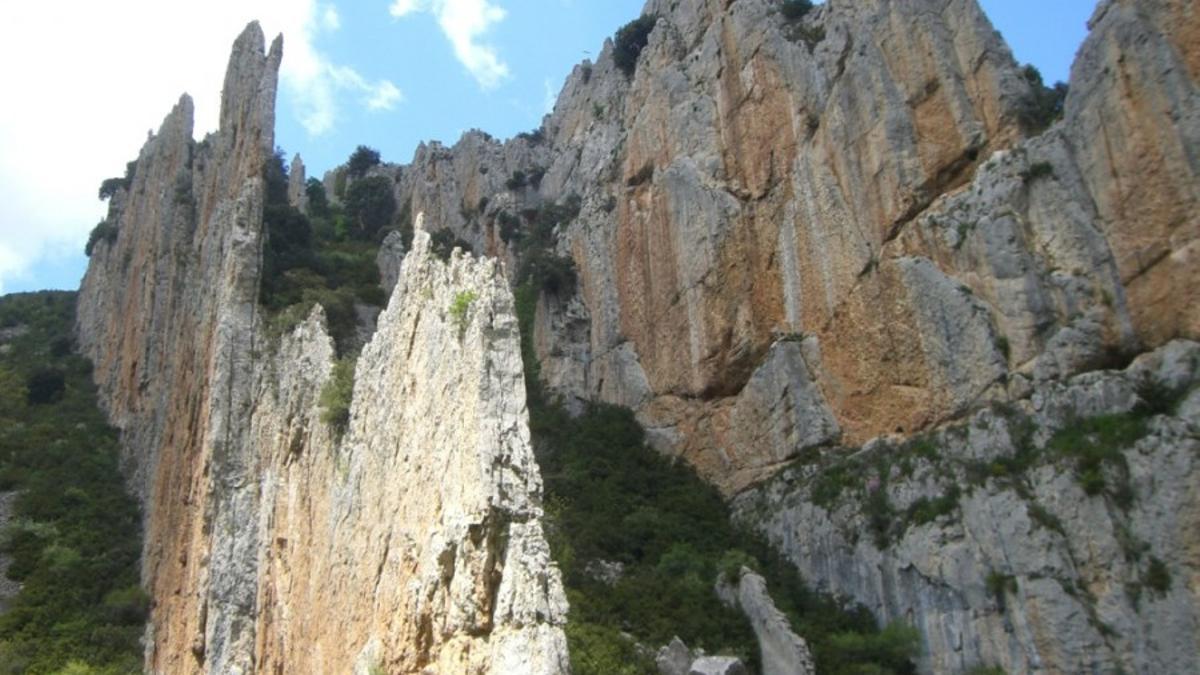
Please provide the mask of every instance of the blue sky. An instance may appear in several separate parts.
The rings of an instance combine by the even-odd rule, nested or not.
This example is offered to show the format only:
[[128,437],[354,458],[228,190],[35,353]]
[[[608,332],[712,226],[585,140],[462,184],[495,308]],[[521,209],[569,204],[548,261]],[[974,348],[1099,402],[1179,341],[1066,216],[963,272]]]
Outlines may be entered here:
[[[277,142],[290,156],[299,150],[312,176],[342,162],[359,143],[377,148],[387,161],[407,162],[422,139],[452,144],[467,129],[480,128],[502,139],[537,126],[574,64],[599,52],[605,38],[640,12],[644,0],[208,0],[201,10],[190,0],[110,0],[104,3],[79,3],[70,22],[63,18],[57,3],[10,3],[0,11],[0,59],[9,64],[28,62],[30,53],[38,53],[37,68],[7,68],[0,72],[0,88],[9,100],[27,104],[0,106],[0,266],[0,292],[76,287],[87,263],[81,252],[91,227],[103,216],[105,206],[94,198],[100,180],[119,173],[184,90],[196,100],[198,135],[215,125],[221,78],[231,41],[249,19],[259,18],[268,34],[285,33],[285,59],[277,111]],[[980,0],[1021,61],[1036,64],[1048,81],[1065,80],[1096,0]]]

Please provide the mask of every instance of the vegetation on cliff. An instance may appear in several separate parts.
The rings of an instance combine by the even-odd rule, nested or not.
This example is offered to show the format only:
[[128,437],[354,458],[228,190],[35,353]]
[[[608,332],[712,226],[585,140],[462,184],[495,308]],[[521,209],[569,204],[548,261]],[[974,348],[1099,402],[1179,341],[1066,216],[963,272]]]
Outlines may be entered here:
[[47,292],[0,297],[0,465],[0,489],[13,500],[11,516],[2,533],[3,555],[10,561],[7,576],[22,585],[0,618],[0,673],[54,673],[69,667],[73,673],[141,673],[140,641],[149,601],[138,585],[138,563],[141,545],[140,518],[136,503],[126,494],[118,463],[118,437],[97,408],[89,361],[73,354],[70,337],[75,304],[75,293]]
[[264,247],[260,302],[267,311],[273,332],[283,333],[307,317],[314,304],[321,304],[325,311],[329,331],[341,356],[351,354],[355,348],[354,340],[358,323],[356,305],[381,306],[386,302],[375,260],[381,240],[395,223],[395,202],[386,178],[367,178],[352,184],[344,207],[329,203],[320,182],[307,183],[309,206],[307,214],[289,204],[287,197],[288,172],[280,149],[266,167],[267,193],[264,217],[267,236]]
[[548,397],[538,382],[539,369],[531,338],[538,290],[529,282],[515,291],[526,371],[531,431],[546,487],[547,538],[563,574],[572,612],[567,632],[575,675],[657,672],[649,652],[679,636],[687,645],[714,653],[737,654],[753,666],[758,660],[758,645],[748,623],[740,613],[721,604],[713,590],[718,574],[734,563],[749,565],[767,577],[774,599],[810,645],[820,673],[913,673],[910,659],[917,639],[913,630],[899,625],[880,630],[865,608],[846,609],[834,600],[809,590],[790,565],[756,537],[731,525],[729,510],[717,491],[683,463],[675,463],[645,446],[644,432],[627,409],[594,404],[574,418]]

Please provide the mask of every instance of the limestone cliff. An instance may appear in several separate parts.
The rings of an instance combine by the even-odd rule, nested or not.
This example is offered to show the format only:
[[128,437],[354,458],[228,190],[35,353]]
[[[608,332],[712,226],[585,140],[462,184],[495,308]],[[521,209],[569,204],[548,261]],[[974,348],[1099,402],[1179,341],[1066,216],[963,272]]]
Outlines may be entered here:
[[[1097,371],[1042,385],[1020,405],[988,408],[913,443],[881,438],[856,451],[838,450],[797,462],[768,483],[739,495],[735,503],[739,520],[762,531],[804,574],[824,589],[863,604],[884,621],[904,620],[921,630],[927,649],[921,660],[922,672],[961,673],[975,666],[999,667],[1006,673],[1128,672],[1133,673],[1184,673],[1200,661],[1200,595],[1196,583],[1200,569],[1196,526],[1200,514],[1200,343],[1177,341],[1139,358],[1125,371]],[[1182,400],[1159,414],[1152,414],[1155,391],[1175,392]],[[1105,453],[1094,474],[1083,468],[1084,452]]]
[[[573,71],[542,128],[503,143],[471,131],[454,146],[422,145],[409,165],[376,168],[394,180],[398,202],[431,213],[480,252],[498,256],[516,276],[522,244],[507,234],[515,216],[531,228],[551,205],[578,199],[579,210],[554,211],[554,253],[574,259],[577,287],[543,290],[534,333],[543,381],[569,400],[602,400],[633,408],[659,450],[681,456],[731,497],[741,493],[745,523],[759,527],[814,583],[865,603],[881,619],[907,618],[920,628],[928,650],[923,669],[942,673],[989,662],[1015,672],[1070,672],[1093,668],[1171,672],[1195,655],[1195,533],[1158,519],[1195,509],[1186,483],[1189,436],[1156,429],[1125,461],[1138,476],[1164,471],[1172,480],[1134,482],[1138,507],[1128,513],[1096,499],[1082,501],[1088,514],[1055,513],[1065,532],[1017,544],[1014,499],[1047,499],[1071,480],[1044,468],[1023,488],[989,486],[963,501],[961,522],[910,532],[899,543],[871,548],[854,509],[824,514],[791,478],[762,483],[813,452],[894,443],[877,437],[921,433],[1002,405],[1028,406],[1080,373],[1126,364],[1132,355],[1200,334],[1196,254],[1200,241],[1200,15],[1187,0],[1102,0],[1074,66],[1062,118],[1045,130],[1030,123],[1035,91],[974,0],[829,0],[801,19],[786,19],[773,0],[649,0],[643,13],[658,17],[631,75],[614,64],[612,43]],[[1150,554],[1127,560],[1088,548],[1118,532],[1151,532]],[[1132,599],[1152,556],[1179,581],[1165,597]],[[900,482],[889,499],[905,508],[946,488]],[[990,596],[983,590],[990,573],[1017,580],[1017,591]],[[1050,433],[1069,422],[1059,413],[1034,417]],[[950,444],[947,455],[963,462],[979,449]],[[1125,412],[1129,397],[1089,411]]]
[[146,509],[143,579],[154,600],[145,665],[155,673],[364,672],[560,673],[568,669],[563,631],[566,603],[540,527],[540,480],[529,445],[523,378],[511,293],[494,263],[457,255],[447,266],[428,255],[428,235],[419,230],[377,332],[357,363],[349,427],[341,438],[323,420],[318,397],[333,372],[334,352],[319,309],[281,341],[267,338],[257,304],[263,240],[264,163],[273,151],[273,113],[281,40],[264,53],[262,30],[252,23],[236,42],[225,81],[220,130],[198,143],[192,141],[192,104],[185,96],[142,150],[132,182],[112,199],[109,218],[118,235],[97,245],[82,289],[77,328],[82,349],[93,361],[103,403],[122,434],[131,480]]
[[518,247],[504,236],[504,219],[577,195],[581,211],[558,224],[557,250],[573,258],[581,280],[577,292],[543,294],[536,335],[544,380],[566,396],[633,407],[661,450],[682,456],[730,495],[762,480],[807,447],[929,428],[989,401],[1023,398],[1033,382],[1081,372],[1177,337],[1200,337],[1196,304],[1176,289],[1195,287],[1200,123],[1196,81],[1195,12],[1182,0],[1106,0],[1098,9],[1074,69],[1063,121],[1033,138],[1029,127],[1030,85],[974,0],[873,0],[824,3],[801,20],[787,20],[771,0],[650,2],[644,12],[659,18],[630,78],[614,65],[610,42],[597,60],[575,68],[543,128],[502,143],[472,131],[453,147],[422,145],[410,165],[378,168],[395,180],[398,201],[432,214],[480,251],[512,262]]
[[[575,265],[579,283],[543,287],[533,336],[546,385],[570,402],[600,400],[633,408],[658,450],[680,456],[733,499],[745,523],[762,531],[814,584],[862,602],[881,619],[908,619],[924,637],[923,671],[949,673],[982,663],[1017,672],[1177,671],[1196,658],[1195,437],[1195,339],[1200,338],[1196,256],[1200,238],[1200,16],[1188,0],[1102,0],[1076,62],[1062,118],[1044,131],[1029,122],[1034,90],[974,0],[830,0],[800,19],[785,18],[775,0],[649,0],[654,27],[630,74],[615,64],[613,43],[574,70],[543,127],[503,143],[475,130],[450,147],[422,144],[411,163],[369,169],[391,180],[402,214],[421,214],[499,262],[432,261],[420,227],[407,257],[400,234],[390,236],[378,259],[392,300],[358,366],[350,428],[340,441],[320,421],[316,396],[330,376],[333,351],[317,313],[278,346],[264,338],[256,301],[262,242],[262,167],[272,148],[272,107],[280,53],[251,28],[235,45],[218,134],[193,144],[186,97],[142,151],[131,184],[111,199],[115,241],[98,243],[82,290],[79,332],[113,421],[124,430],[132,479],[148,508],[145,578],[157,602],[147,663],[163,672],[358,668],[555,672],[566,668],[563,595],[540,532],[537,471],[529,454],[511,304],[502,276],[516,279],[535,233]],[[1132,415],[1146,383],[1193,391],[1175,412],[1160,412],[1081,487],[1052,440],[1083,417]],[[829,484],[861,458],[896,457],[838,503]],[[940,449],[899,466],[918,432]],[[352,178],[337,168],[323,180],[333,202]],[[293,172],[290,200],[303,207],[302,172]],[[1129,369],[1101,372],[1158,347]],[[331,614],[346,634],[324,635]],[[1017,435],[1016,419],[1041,431]]]

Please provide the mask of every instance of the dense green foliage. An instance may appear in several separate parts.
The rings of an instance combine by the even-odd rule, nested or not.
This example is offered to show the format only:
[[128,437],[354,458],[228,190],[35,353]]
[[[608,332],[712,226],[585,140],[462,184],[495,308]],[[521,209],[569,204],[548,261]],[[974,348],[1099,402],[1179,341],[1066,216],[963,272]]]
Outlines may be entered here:
[[85,246],[85,255],[89,257],[91,256],[96,245],[102,241],[111,244],[116,240],[118,232],[118,228],[106,219],[100,221],[93,229],[90,233],[88,240]]
[[1030,86],[1030,93],[1022,102],[1019,112],[1019,121],[1026,131],[1033,133],[1041,133],[1062,116],[1066,97],[1068,92],[1068,86],[1059,81],[1051,87],[1046,86],[1039,70],[1031,65],[1026,65],[1022,70],[1022,75]]
[[[375,260],[383,233],[377,230],[391,225],[391,221],[370,220],[372,229],[359,227],[341,208],[330,204],[324,198],[324,190],[319,182],[306,186],[310,201],[308,216],[287,203],[287,173],[279,151],[263,172],[267,181],[267,203],[264,209],[266,236],[263,254],[263,272],[260,287],[260,302],[267,311],[269,322],[275,333],[283,333],[307,317],[314,304],[320,304],[325,312],[329,331],[341,355],[352,353],[357,323],[356,302],[380,307],[387,298],[379,285],[379,273]],[[355,183],[351,190],[361,184],[388,179],[373,177]],[[389,200],[391,193],[390,182],[386,188]]]
[[380,164],[381,158],[379,152],[369,147],[360,145],[356,149],[349,158],[347,166],[347,172],[351,178],[358,178],[363,176],[369,169]]
[[309,178],[306,183],[305,188],[305,192],[308,202],[307,209],[310,214],[321,216],[328,216],[329,210],[329,203],[324,185],[318,178]]
[[132,184],[133,178],[136,171],[137,161],[135,160],[127,163],[124,177],[115,177],[103,180],[98,191],[98,196],[100,200],[108,199],[115,195],[120,189],[128,190]]
[[[820,673],[909,673],[916,639],[913,630],[895,626],[881,632],[865,609],[846,610],[831,599],[808,590],[793,569],[758,538],[734,527],[722,497],[688,468],[647,448],[642,430],[627,409],[595,404],[574,418],[551,400],[538,383],[539,367],[530,337],[538,291],[528,282],[515,292],[529,398],[531,431],[545,483],[548,537],[553,555],[562,570],[572,610],[567,632],[574,673],[655,673],[653,664],[635,648],[635,643],[656,649],[678,634],[690,647],[740,655],[753,665],[758,662],[758,645],[743,615],[722,605],[712,589],[719,574],[748,566],[767,577],[774,598],[812,648]],[[610,586],[588,569],[598,561],[623,564],[621,577]]]
[[390,225],[396,212],[396,202],[393,194],[391,181],[384,176],[371,176],[353,182],[347,190],[345,198],[345,211],[355,227],[354,237],[367,240],[374,239],[380,229]]
[[430,252],[444,262],[448,262],[454,249],[458,248],[469,254],[472,250],[470,243],[454,234],[449,228],[442,228],[431,233],[430,240]]
[[4,531],[1,544],[12,560],[8,575],[24,585],[0,620],[0,673],[54,673],[74,662],[72,673],[138,673],[141,665],[140,637],[148,608],[148,599],[138,586],[138,561],[140,550],[140,518],[136,504],[126,495],[118,464],[117,436],[97,407],[88,361],[70,353],[69,342],[75,302],[74,293],[47,292],[0,297],[0,327],[27,329],[9,340],[0,355],[0,481],[3,491],[16,491],[13,520]]
[[637,60],[641,52],[648,43],[648,39],[657,21],[657,17],[653,15],[644,15],[620,28],[615,35],[613,56],[615,65],[628,77],[632,76],[636,70]]
[[556,228],[565,228],[579,215],[582,201],[578,195],[572,193],[560,202],[543,204],[540,208],[527,210],[520,218],[503,211],[497,215],[500,236],[506,242],[515,244],[519,264],[516,276],[517,284],[531,283],[544,292],[564,297],[571,295],[574,291],[577,280],[574,262],[571,258],[557,255],[555,248],[557,241]]

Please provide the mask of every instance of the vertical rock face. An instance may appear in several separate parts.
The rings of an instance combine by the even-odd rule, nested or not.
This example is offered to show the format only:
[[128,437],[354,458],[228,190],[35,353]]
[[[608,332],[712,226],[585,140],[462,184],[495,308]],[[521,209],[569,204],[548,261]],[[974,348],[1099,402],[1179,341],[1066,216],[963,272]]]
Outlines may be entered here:
[[[1200,573],[1200,474],[1200,343],[1177,341],[1137,359],[1126,371],[1096,371],[1041,385],[1019,406],[988,409],[906,447],[877,441],[850,458],[796,465],[734,500],[738,520],[763,532],[808,578],[822,589],[863,604],[884,622],[902,620],[919,629],[927,646],[920,660],[922,672],[957,674],[978,666],[998,667],[1009,673],[1120,672],[1155,673],[1189,672],[1200,659],[1200,596],[1195,581]],[[1114,453],[1100,472],[1101,490],[1073,465],[1072,454],[1090,443]],[[1183,398],[1163,415],[1141,413],[1148,390],[1183,392]],[[1061,435],[1081,426],[1088,431],[1078,437]],[[1119,445],[1110,440],[1114,432],[1127,436]]]
[[249,414],[254,404],[254,364],[265,344],[257,332],[257,287],[262,245],[263,164],[272,151],[275,92],[283,42],[277,39],[265,54],[262,31],[252,23],[235,43],[224,86],[219,132],[196,144],[192,139],[192,102],[185,96],[141,151],[132,184],[110,216],[119,226],[115,243],[97,246],[80,292],[78,326],[81,348],[93,361],[101,399],[115,425],[121,429],[134,484],[147,514],[142,575],[155,604],[147,667],[157,672],[196,670],[205,667],[221,672],[245,672],[252,666],[254,589],[254,457],[247,440]]
[[510,292],[493,263],[457,257],[448,267],[428,256],[428,235],[420,231],[391,301],[358,365],[351,425],[339,440],[321,420],[318,395],[331,375],[334,353],[319,310],[280,343],[266,338],[256,304],[263,228],[263,167],[272,150],[275,87],[282,49],[279,39],[265,52],[262,31],[252,23],[235,43],[224,89],[220,130],[199,143],[192,141],[192,102],[185,97],[142,150],[131,186],[114,198],[109,215],[119,235],[96,246],[81,292],[77,331],[113,422],[122,429],[131,480],[146,509],[144,581],[154,600],[145,665],[151,672],[364,672],[380,666],[391,672],[560,673],[568,669],[562,625],[567,607],[540,526],[540,480],[529,445],[520,354]]
[[377,332],[358,360],[350,425],[343,440],[334,443],[318,420],[312,394],[324,381],[332,350],[317,314],[284,341],[273,382],[263,382],[262,406],[254,418],[254,443],[268,454],[260,479],[264,536],[259,549],[258,597],[263,600],[256,620],[260,671],[346,672],[349,664],[393,672],[491,673],[561,673],[569,671],[564,634],[566,602],[541,529],[540,480],[529,443],[520,350],[511,294],[495,263],[457,256],[446,266],[429,254],[429,235],[418,227],[413,248]]
[[747,616],[759,642],[762,666],[762,675],[813,675],[816,671],[811,654],[805,641],[794,633],[788,619],[776,606],[768,593],[765,579],[747,568],[741,568],[736,584],[722,577],[716,590],[726,605],[739,609]]
[[789,457],[837,438],[859,443],[882,433],[911,433],[953,418],[986,401],[1022,398],[1032,383],[1085,370],[1176,337],[1200,337],[1197,312],[1180,292],[1195,272],[1198,124],[1194,13],[1186,2],[1104,2],[1075,66],[1064,120],[1029,138],[1030,86],[975,0],[879,0],[825,3],[800,20],[788,21],[769,0],[651,2],[644,12],[659,17],[631,77],[616,69],[609,44],[596,61],[575,68],[543,128],[502,143],[470,131],[454,146],[422,145],[410,165],[390,167],[399,203],[430,212],[476,249],[512,263],[520,244],[503,235],[504,219],[578,195],[580,212],[556,228],[557,253],[574,259],[580,282],[576,293],[546,292],[539,302],[536,341],[546,383],[569,398],[604,400],[634,408],[658,449],[682,456],[730,495],[772,475]]
[[1081,178],[1097,207],[1099,228],[1109,242],[1128,301],[1135,329],[1143,340],[1154,345],[1177,335],[1200,336],[1200,314],[1193,303],[1181,306],[1178,289],[1195,288],[1200,279],[1200,153],[1200,12],[1187,0],[1117,1],[1102,2],[1091,22],[1091,34],[1081,50],[1072,72],[1073,96],[1069,99],[1064,134],[1071,140]]

